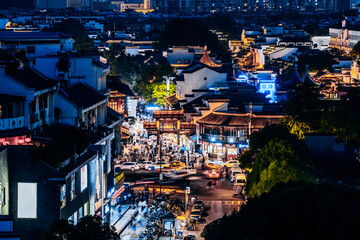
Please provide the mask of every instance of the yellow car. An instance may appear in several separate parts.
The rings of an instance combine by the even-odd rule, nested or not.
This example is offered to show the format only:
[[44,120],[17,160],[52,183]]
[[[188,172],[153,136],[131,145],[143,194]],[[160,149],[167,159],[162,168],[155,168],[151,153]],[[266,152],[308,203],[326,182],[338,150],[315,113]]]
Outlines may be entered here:
[[174,169],[176,170],[180,170],[184,168],[185,168],[185,163],[184,163],[180,161],[174,161],[170,163],[169,167]]

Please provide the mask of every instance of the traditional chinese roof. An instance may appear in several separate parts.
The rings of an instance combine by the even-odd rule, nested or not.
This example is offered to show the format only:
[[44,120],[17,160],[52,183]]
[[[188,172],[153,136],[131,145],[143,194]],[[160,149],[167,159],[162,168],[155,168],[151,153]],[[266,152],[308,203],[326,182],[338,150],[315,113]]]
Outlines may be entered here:
[[154,111],[153,114],[153,118],[158,119],[163,118],[167,118],[174,119],[172,118],[180,119],[184,118],[184,111],[182,110],[162,110],[160,111]]
[[306,72],[302,81],[302,85],[305,86],[318,86],[321,84],[318,84],[318,83],[314,81],[309,72],[308,67],[307,65],[306,70]]
[[281,85],[284,85],[282,86],[288,88],[292,88],[302,83],[302,81],[300,77],[297,69],[297,64],[295,67],[295,71],[292,77],[289,81],[285,82]]
[[341,81],[342,79],[334,74],[332,73],[326,73],[319,77],[318,78],[319,81]]
[[223,65],[215,63],[210,57],[207,52],[207,46],[205,46],[204,54],[200,60],[200,62],[208,66],[213,67],[220,67]]
[[177,95],[176,94],[176,93],[173,94],[166,97],[164,97],[165,102],[171,106],[169,107],[175,108],[179,106],[179,99]]
[[[247,126],[249,123],[250,114],[223,113],[221,112],[213,112],[198,120],[197,123],[209,125],[228,126]],[[254,127],[261,127],[265,126],[269,124],[274,124],[279,123],[281,118],[282,118],[282,115],[254,115],[254,113],[251,117],[251,125]]]
[[136,96],[128,85],[122,82],[121,83],[121,78],[117,76],[107,76],[107,88],[110,88],[114,95],[116,91],[117,92],[126,96],[130,96],[131,97]]

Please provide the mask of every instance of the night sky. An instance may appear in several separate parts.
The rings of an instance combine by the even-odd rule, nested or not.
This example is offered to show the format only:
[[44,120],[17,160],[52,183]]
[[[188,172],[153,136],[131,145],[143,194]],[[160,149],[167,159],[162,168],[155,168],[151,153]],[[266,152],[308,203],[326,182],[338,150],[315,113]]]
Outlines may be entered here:
[[15,7],[23,9],[26,9],[33,8],[33,0],[14,0],[8,1],[2,0],[0,5],[0,9],[6,9],[10,7]]

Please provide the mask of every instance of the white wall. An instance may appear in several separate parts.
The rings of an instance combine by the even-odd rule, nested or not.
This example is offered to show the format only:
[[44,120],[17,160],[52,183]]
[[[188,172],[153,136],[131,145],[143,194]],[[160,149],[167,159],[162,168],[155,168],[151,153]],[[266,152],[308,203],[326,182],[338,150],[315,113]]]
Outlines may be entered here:
[[[193,94],[192,90],[195,89],[206,89],[211,86],[215,84],[217,82],[225,82],[227,74],[225,73],[219,73],[208,68],[204,68],[192,73],[183,73],[184,75],[184,80],[186,81],[178,81],[177,83],[176,90],[179,96],[182,98],[187,94]],[[206,78],[206,80],[203,79]]]
[[59,119],[59,123],[75,125],[75,118],[78,117],[78,113],[77,108],[73,105],[71,103],[58,93],[55,96],[55,107],[59,108],[61,110],[60,112]]
[[185,59],[189,59],[190,63],[194,62],[195,54],[194,52],[189,52],[188,49],[173,49],[173,52],[168,52],[167,55],[167,59],[170,64],[177,64],[177,60],[180,59],[181,63],[181,64],[185,64]]
[[56,65],[58,61],[58,57],[54,57],[56,56],[52,57],[48,57],[42,58],[44,57],[35,58],[35,60],[33,66],[34,68],[43,74],[50,78],[55,79],[57,78],[57,69]]
[[270,54],[270,60],[271,60],[275,59],[280,58],[284,60],[287,60],[294,55],[291,54],[297,53],[298,48],[293,48],[287,47],[287,48],[279,50]]
[[312,36],[313,45],[317,44],[317,49],[324,50],[326,50],[329,46],[330,40],[330,36],[314,36],[313,38]]

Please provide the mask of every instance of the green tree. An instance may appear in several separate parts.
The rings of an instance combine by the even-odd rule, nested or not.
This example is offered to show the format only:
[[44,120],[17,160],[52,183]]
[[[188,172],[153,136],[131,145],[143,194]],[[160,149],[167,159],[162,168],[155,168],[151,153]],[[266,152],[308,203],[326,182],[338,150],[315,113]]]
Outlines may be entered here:
[[255,132],[250,136],[249,145],[249,149],[243,153],[240,157],[239,162],[240,160],[241,167],[246,168],[252,168],[255,157],[256,154],[265,146],[272,140],[283,141],[296,145],[298,143],[298,139],[295,135],[290,133],[287,127],[281,124],[272,124],[265,127],[259,131]]
[[326,51],[318,51],[318,52],[310,54],[301,54],[298,58],[299,73],[301,74],[305,73],[306,67],[307,64],[308,66],[310,71],[322,71],[327,70],[332,71],[332,65],[336,63],[333,56],[328,52]]
[[284,102],[285,114],[292,118],[285,119],[284,123],[291,129],[297,122],[299,126],[303,122],[303,130],[307,125],[310,129],[307,131],[315,131],[321,128],[321,117],[324,111],[321,111],[321,107],[319,97],[319,86],[310,86],[302,84],[303,85],[298,86],[293,89],[288,91],[287,100]]
[[359,226],[360,222],[360,207],[358,203],[360,200],[360,192],[355,189],[351,189],[342,185],[318,184],[291,181],[286,183],[280,183],[273,187],[269,193],[262,194],[259,198],[249,199],[247,204],[242,206],[240,211],[234,211],[231,215],[225,216],[206,225],[201,235],[207,240],[216,240],[220,239],[233,240],[285,239],[283,240],[324,239],[330,240],[345,239],[358,239],[360,232]]
[[338,139],[345,139],[346,144],[352,146],[360,147],[360,124],[358,120],[360,117],[360,88],[352,88],[347,95],[343,96],[340,103],[336,107],[335,111],[331,111],[324,114],[321,124],[322,126],[322,130],[328,132],[332,132],[336,134]]
[[271,124],[273,125],[268,125],[259,131],[252,133],[250,137],[250,149],[255,151],[262,148],[272,140],[281,140],[286,141],[295,145],[298,141],[297,137],[293,134],[291,134],[286,126],[279,124]]
[[250,173],[246,185],[246,192],[249,197],[259,196],[264,193],[269,192],[271,188],[280,182],[286,182],[291,180],[296,181],[305,181],[314,182],[316,178],[312,177],[310,161],[306,157],[306,152],[303,148],[296,145],[289,144],[288,142],[275,140],[272,140],[256,154],[253,169]]
[[360,58],[360,41],[356,43],[350,53],[350,57],[354,59],[358,58],[359,56]]
[[303,139],[305,138],[305,134],[310,133],[314,132],[313,131],[309,125],[303,122],[297,121],[294,117],[290,116],[287,116],[282,119],[282,124],[286,126],[289,130],[290,133],[296,135],[299,139]]
[[115,240],[120,239],[119,235],[116,232],[114,227],[110,226],[106,223],[102,223],[102,218],[98,216],[86,216],[81,218],[76,226],[64,219],[58,220],[51,224],[49,231],[45,234],[44,239],[47,240]]
[[[166,103],[164,99],[167,95],[167,85],[164,83],[155,83],[154,85],[153,83],[153,88],[151,97],[152,99],[151,101],[160,106],[166,106]],[[169,93],[170,95],[176,92],[176,88],[174,84],[170,84]]]
[[221,43],[215,34],[211,32],[205,27],[201,25],[196,21],[191,19],[173,19],[168,22],[164,30],[160,36],[158,44],[158,48],[165,49],[171,46],[202,46],[207,45],[209,49],[213,51],[216,55],[220,57],[225,61],[226,61],[231,59],[231,55],[227,48],[226,43]]

